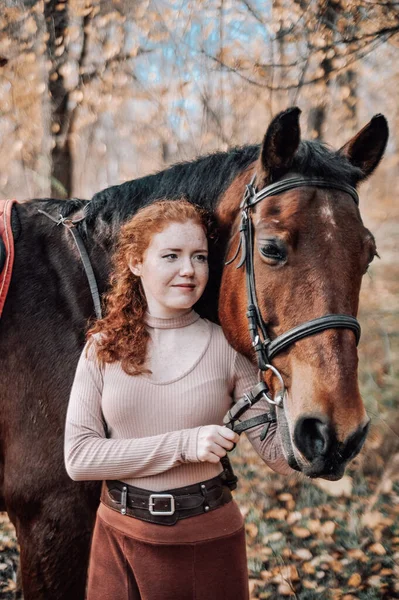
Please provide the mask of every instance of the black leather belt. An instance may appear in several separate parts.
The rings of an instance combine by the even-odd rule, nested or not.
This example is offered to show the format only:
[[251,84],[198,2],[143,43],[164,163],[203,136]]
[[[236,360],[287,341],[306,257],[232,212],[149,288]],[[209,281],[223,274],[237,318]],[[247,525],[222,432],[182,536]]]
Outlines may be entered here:
[[144,521],[165,525],[174,525],[178,520],[209,512],[231,501],[232,495],[230,490],[221,476],[217,477],[192,485],[162,492],[154,492],[132,486],[120,481],[106,481],[106,485],[102,488],[101,501],[107,506],[121,514],[137,518]]

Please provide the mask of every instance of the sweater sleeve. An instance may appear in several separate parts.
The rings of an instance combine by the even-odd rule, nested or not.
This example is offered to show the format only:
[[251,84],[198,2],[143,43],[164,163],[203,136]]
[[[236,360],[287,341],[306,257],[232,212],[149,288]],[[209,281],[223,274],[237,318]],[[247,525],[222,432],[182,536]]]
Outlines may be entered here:
[[64,443],[64,456],[67,473],[74,481],[87,480],[113,480],[156,475],[186,462],[197,462],[196,449],[199,427],[170,432],[158,435],[134,439],[108,439],[106,435],[106,425],[101,406],[104,373],[97,360],[94,340],[87,343],[80,357],[71,391],[67,413]]
[[[271,423],[264,441],[260,441],[260,435],[264,427],[262,424],[246,431],[246,435],[256,452],[269,467],[280,474],[286,475],[296,473],[288,464],[284,456],[282,442],[278,428],[276,423]],[[237,401],[258,382],[258,369],[244,356],[236,352],[234,363],[234,400]],[[244,413],[238,420],[244,421],[270,411],[270,405],[267,401],[262,399]]]

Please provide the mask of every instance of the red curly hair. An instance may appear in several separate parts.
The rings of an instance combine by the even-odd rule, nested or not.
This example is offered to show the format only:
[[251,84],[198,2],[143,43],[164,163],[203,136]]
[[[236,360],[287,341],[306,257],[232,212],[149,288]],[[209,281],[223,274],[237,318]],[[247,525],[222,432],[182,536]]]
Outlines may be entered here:
[[209,236],[212,225],[211,217],[205,210],[190,203],[184,199],[179,200],[160,200],[141,209],[122,227],[113,259],[113,270],[110,281],[111,287],[105,298],[105,316],[94,324],[87,333],[89,339],[96,333],[101,334],[96,338],[97,356],[100,364],[120,362],[123,369],[128,375],[138,375],[151,372],[145,367],[149,335],[144,322],[144,316],[147,309],[147,303],[140,278],[132,273],[129,267],[129,262],[141,262],[154,234],[160,232],[171,223],[182,223],[193,221],[204,228],[205,233]]

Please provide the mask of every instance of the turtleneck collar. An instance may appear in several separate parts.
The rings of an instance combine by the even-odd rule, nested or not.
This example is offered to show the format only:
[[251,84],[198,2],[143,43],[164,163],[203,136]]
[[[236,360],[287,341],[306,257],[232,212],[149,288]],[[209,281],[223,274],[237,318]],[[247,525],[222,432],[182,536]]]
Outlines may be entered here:
[[188,326],[196,322],[200,317],[193,309],[191,311],[181,316],[174,317],[168,318],[161,318],[153,316],[146,312],[144,316],[144,321],[147,326],[156,329],[169,329],[180,328]]

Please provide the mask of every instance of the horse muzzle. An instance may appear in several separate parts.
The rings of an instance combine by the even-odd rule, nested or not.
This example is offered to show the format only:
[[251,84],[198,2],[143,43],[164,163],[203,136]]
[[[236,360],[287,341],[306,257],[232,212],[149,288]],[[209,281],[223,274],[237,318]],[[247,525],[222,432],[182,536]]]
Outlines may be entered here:
[[338,440],[336,429],[329,419],[320,415],[309,414],[300,416],[295,423],[292,435],[290,434],[284,411],[278,411],[278,420],[285,452],[290,466],[311,478],[319,477],[331,480],[338,480],[343,476],[346,466],[360,451],[366,439],[369,430],[370,420],[362,424],[343,441]]

